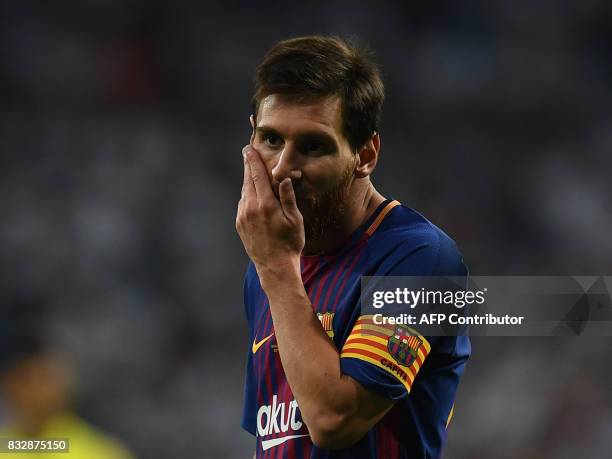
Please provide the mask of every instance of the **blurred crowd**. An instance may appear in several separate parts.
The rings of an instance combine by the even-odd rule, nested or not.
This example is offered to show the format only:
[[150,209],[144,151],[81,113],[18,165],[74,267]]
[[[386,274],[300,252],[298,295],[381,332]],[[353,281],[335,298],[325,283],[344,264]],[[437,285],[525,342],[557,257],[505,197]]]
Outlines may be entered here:
[[[9,312],[28,302],[39,305],[28,323],[71,375],[71,409],[83,421],[103,431],[139,458],[249,457],[255,442],[240,428],[243,370],[248,346],[241,287],[247,259],[233,228],[242,172],[241,147],[248,142],[252,71],[267,49],[280,38],[316,33],[340,35],[371,46],[380,64],[388,92],[383,114],[381,159],[373,180],[379,191],[421,211],[456,240],[473,275],[611,274],[612,248],[612,58],[612,4],[603,0],[540,2],[379,2],[359,5],[347,1],[284,3],[275,1],[235,3],[92,0],[73,2],[2,2],[0,12],[0,331],[11,327]],[[541,459],[608,458],[612,449],[612,370],[609,363],[610,338],[482,338],[474,339],[474,354],[461,387],[445,457],[452,459]],[[15,411],[6,392],[0,404],[0,424],[10,423]]]

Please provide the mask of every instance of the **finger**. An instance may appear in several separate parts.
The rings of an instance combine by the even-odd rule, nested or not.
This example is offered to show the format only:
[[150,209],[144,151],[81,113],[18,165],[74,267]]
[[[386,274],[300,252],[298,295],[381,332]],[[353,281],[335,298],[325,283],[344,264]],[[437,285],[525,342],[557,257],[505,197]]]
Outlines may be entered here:
[[293,187],[291,179],[287,177],[280,183],[279,188],[279,193],[280,201],[283,212],[290,220],[295,221],[299,220],[301,215],[297,206],[296,198]]
[[250,168],[251,179],[257,196],[260,201],[271,200],[275,200],[275,198],[266,168],[259,154],[256,150],[249,146],[246,149],[246,156],[247,162]]
[[243,148],[242,152],[243,156],[244,170],[243,184],[241,194],[241,199],[247,196],[255,196],[255,191],[253,183],[251,176],[251,171],[249,163],[246,158],[246,150],[249,148],[248,145]]

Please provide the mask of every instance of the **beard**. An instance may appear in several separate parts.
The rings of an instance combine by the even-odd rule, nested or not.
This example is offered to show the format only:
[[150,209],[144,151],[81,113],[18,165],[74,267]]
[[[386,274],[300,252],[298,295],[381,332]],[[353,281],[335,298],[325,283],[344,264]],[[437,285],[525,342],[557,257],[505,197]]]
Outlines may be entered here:
[[353,171],[352,167],[347,167],[335,184],[323,192],[306,194],[301,194],[299,188],[296,192],[297,205],[303,217],[306,244],[315,244],[329,237],[329,235],[341,229],[343,223],[345,218],[347,208],[346,203],[348,197],[353,175]]

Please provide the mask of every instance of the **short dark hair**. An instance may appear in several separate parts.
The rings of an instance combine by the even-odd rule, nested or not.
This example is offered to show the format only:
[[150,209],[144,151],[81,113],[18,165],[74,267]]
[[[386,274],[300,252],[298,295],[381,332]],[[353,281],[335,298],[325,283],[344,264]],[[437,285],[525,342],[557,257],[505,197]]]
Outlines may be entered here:
[[271,48],[256,69],[254,81],[255,89],[252,100],[254,117],[256,118],[261,101],[270,94],[278,94],[296,96],[297,100],[309,100],[316,98],[335,95],[341,98],[343,132],[353,150],[357,151],[378,130],[384,96],[384,87],[378,67],[372,60],[370,51],[366,48],[359,48],[338,37],[318,36],[307,36],[280,41]]
[[20,361],[30,357],[44,354],[48,346],[43,326],[45,322],[46,312],[46,304],[43,299],[32,294],[12,292],[4,295],[0,300],[0,308],[3,312],[0,322],[0,375],[11,368]]

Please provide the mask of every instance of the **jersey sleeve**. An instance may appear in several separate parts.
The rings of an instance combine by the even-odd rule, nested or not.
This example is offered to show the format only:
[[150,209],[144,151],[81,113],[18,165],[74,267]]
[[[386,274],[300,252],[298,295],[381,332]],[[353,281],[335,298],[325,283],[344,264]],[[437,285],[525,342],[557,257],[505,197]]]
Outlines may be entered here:
[[255,378],[253,370],[252,353],[249,349],[247,360],[245,375],[245,379],[243,401],[244,399],[242,413],[241,424],[242,428],[253,435],[256,435],[256,419],[257,403],[256,396],[257,392],[255,386]]
[[[257,392],[253,361],[253,355],[250,348],[247,351],[247,358],[245,372],[245,377],[243,399],[243,406],[241,422],[241,427],[251,434],[256,435],[256,421],[257,403],[256,396]],[[245,276],[244,285],[244,301],[245,313],[248,325],[248,333],[249,343],[253,341],[252,326],[252,320],[250,294],[252,290],[251,284],[254,280],[254,267],[250,262]]]
[[[409,393],[416,377],[425,360],[431,351],[431,345],[429,341],[412,328],[402,327],[401,336],[396,333],[395,326],[375,324],[371,315],[360,316],[352,330],[341,351],[341,364],[342,372],[352,377],[365,387],[394,400],[402,398]],[[397,344],[404,338],[409,344],[410,348]]]
[[[397,400],[407,396],[410,392],[414,382],[430,354],[437,351],[443,344],[444,348],[455,347],[451,341],[457,341],[458,337],[423,336],[415,329],[410,327],[375,323],[372,315],[362,315],[357,307],[353,319],[353,327],[340,352],[342,373],[349,375],[365,387],[390,399]],[[393,256],[385,259],[375,275],[380,276],[429,276],[438,275],[467,277],[468,271],[454,242],[441,232],[427,233],[413,236],[398,247]]]

